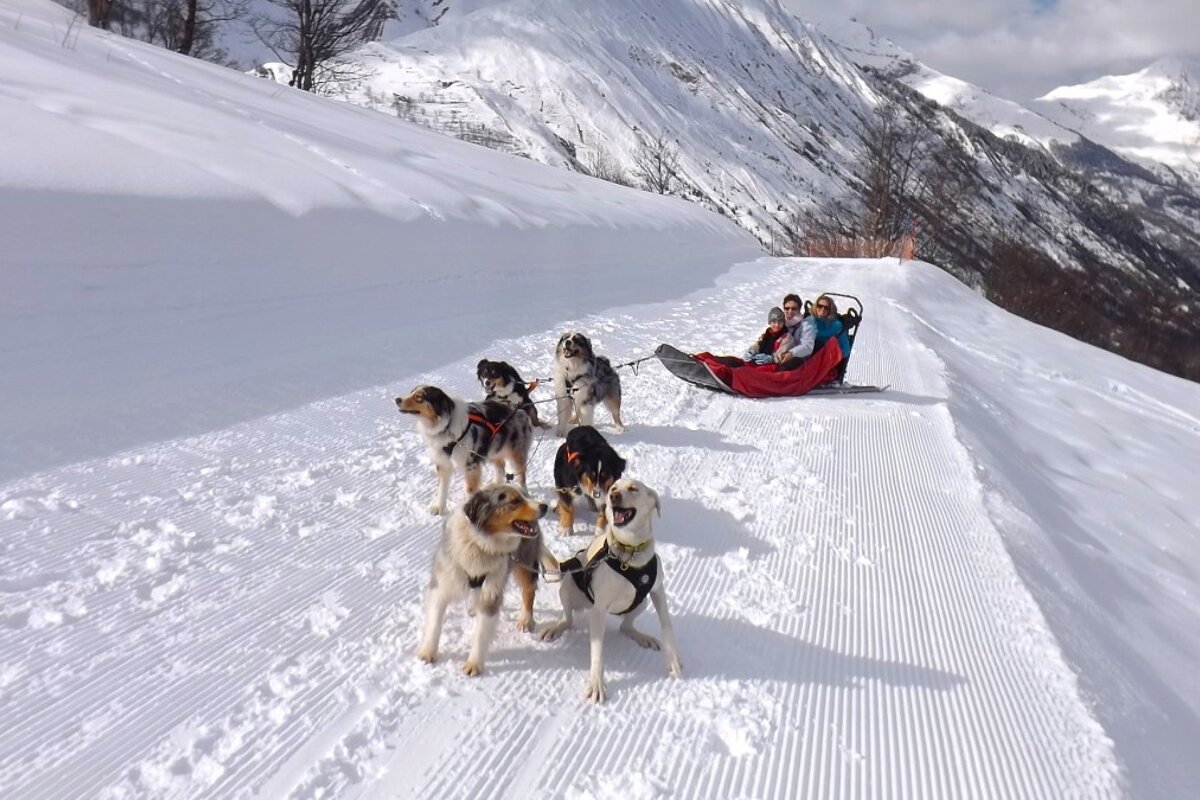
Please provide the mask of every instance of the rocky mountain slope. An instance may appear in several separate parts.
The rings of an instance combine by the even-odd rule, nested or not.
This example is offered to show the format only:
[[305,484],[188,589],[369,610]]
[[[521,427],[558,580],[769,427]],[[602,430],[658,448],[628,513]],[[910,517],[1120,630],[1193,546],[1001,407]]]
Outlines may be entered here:
[[1076,335],[1181,374],[1200,376],[1200,364],[1174,354],[1177,337],[1200,346],[1200,326],[1191,310],[1200,298],[1200,195],[1179,173],[1134,162],[1054,121],[963,84],[947,97],[935,89],[953,85],[892,45],[839,33],[841,43],[792,15],[776,0],[518,0],[453,4],[445,0],[437,24],[367,48],[357,56],[365,77],[334,89],[340,97],[493,148],[619,181],[646,183],[646,153],[666,148],[672,181],[665,189],[733,218],[775,252],[792,252],[810,233],[804,222],[844,203],[861,204],[868,187],[863,164],[882,113],[919,139],[914,156],[936,186],[906,203],[903,227],[918,229],[920,253],[1014,310]]

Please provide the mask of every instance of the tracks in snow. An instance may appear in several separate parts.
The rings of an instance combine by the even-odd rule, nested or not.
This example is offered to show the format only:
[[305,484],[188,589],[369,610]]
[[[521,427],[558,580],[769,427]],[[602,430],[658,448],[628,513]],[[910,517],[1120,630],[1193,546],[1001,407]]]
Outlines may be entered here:
[[[1078,699],[1073,681],[986,516],[967,454],[957,441],[936,356],[905,333],[911,323],[901,306],[880,304],[864,324],[851,374],[896,387],[887,396],[751,401],[698,392],[651,366],[624,376],[629,433],[613,439],[637,476],[664,494],[664,516],[657,529],[684,662],[684,680],[668,679],[661,654],[641,650],[611,629],[605,654],[611,698],[606,708],[585,707],[581,699],[588,647],[581,622],[559,642],[545,645],[513,630],[515,597],[510,597],[487,676],[473,681],[459,675],[470,624],[458,610],[449,616],[441,662],[429,668],[414,659],[425,577],[439,526],[424,514],[433,481],[415,431],[391,412],[388,389],[359,393],[206,436],[51,473],[0,489],[0,645],[0,788],[19,797],[489,797],[501,796],[690,797],[1049,796],[1114,794],[1117,786],[1110,745]],[[761,266],[713,294],[583,325],[616,360],[649,351],[660,341],[738,351],[746,335],[685,340],[685,330],[751,332],[745,321],[785,291],[845,283],[828,268],[796,275],[791,264],[764,272]],[[534,374],[544,374],[557,330],[491,348]],[[534,453],[531,487],[548,497],[556,441],[547,438]],[[473,394],[469,360],[438,373],[436,381]],[[902,277],[883,268],[869,277],[880,294],[903,292]],[[539,593],[538,622],[556,613],[556,589]],[[563,556],[586,539],[558,540],[549,522],[551,545]],[[652,613],[638,623],[653,632]]]

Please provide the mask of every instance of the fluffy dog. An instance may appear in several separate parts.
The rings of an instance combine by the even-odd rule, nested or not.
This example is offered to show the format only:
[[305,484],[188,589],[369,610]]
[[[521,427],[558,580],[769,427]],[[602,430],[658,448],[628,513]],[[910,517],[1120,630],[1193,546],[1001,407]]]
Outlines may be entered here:
[[554,477],[557,496],[557,512],[561,534],[570,534],[574,528],[574,503],[580,497],[585,498],[592,511],[598,512],[597,531],[604,530],[606,526],[605,499],[612,484],[622,476],[626,463],[595,428],[584,424],[571,430],[557,452],[554,467]]
[[419,429],[426,441],[438,478],[438,487],[434,502],[429,507],[430,513],[445,515],[450,481],[455,468],[464,470],[467,497],[479,488],[483,461],[494,464],[500,478],[504,475],[506,463],[511,466],[521,486],[526,486],[526,465],[532,440],[532,425],[525,413],[506,404],[494,401],[469,403],[449,395],[437,386],[419,386],[406,396],[395,398],[400,413],[416,415]]
[[[663,577],[652,539],[652,511],[661,513],[658,494],[636,480],[622,479],[613,484],[607,495],[608,526],[604,534],[597,536],[589,548],[559,566],[566,577],[559,584],[564,616],[562,620],[548,627],[541,635],[544,640],[554,640],[572,625],[574,610],[589,610],[590,671],[585,694],[587,699],[601,704],[607,699],[603,671],[603,644],[607,614],[623,615],[619,630],[643,647],[664,650],[669,675],[679,677],[682,672],[666,598]],[[635,629],[632,623],[644,609],[647,594],[655,607],[662,631],[662,642]]]
[[530,397],[527,385],[515,368],[506,362],[481,359],[477,366],[477,378],[485,390],[485,399],[503,402],[519,408],[524,411],[534,425],[540,428],[551,428],[550,423],[540,420],[537,409]]
[[[445,613],[450,602],[466,597],[474,591],[475,628],[469,655],[462,671],[470,677],[481,673],[494,633],[511,564],[528,542],[536,542],[539,532],[538,522],[548,511],[547,505],[533,500],[517,487],[502,484],[487,487],[472,494],[463,507],[448,518],[440,545],[434,557],[426,603],[425,628],[417,657],[428,663],[436,660]],[[532,595],[530,591],[528,598],[528,625],[532,625]]]
[[554,382],[557,399],[556,434],[564,437],[571,422],[576,421],[582,425],[593,425],[595,406],[602,402],[611,413],[616,430],[623,433],[625,427],[620,418],[621,396],[620,380],[607,357],[595,355],[590,340],[582,333],[572,331],[564,334],[557,344]]

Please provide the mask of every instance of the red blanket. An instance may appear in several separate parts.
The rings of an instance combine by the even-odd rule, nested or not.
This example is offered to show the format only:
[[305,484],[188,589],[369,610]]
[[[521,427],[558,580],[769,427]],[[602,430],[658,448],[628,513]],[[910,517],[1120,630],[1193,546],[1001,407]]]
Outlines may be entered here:
[[831,339],[796,370],[778,371],[776,364],[758,365],[747,362],[738,367],[729,367],[716,360],[716,356],[707,352],[697,353],[695,357],[705,362],[716,376],[720,380],[740,394],[753,398],[803,395],[813,388],[835,378],[837,365],[842,361],[841,351],[836,339]]

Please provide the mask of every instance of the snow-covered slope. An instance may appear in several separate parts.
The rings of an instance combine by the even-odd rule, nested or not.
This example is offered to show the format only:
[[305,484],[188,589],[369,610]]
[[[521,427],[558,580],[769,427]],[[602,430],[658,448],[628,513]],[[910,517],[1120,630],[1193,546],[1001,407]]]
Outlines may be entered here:
[[1145,162],[1161,162],[1194,177],[1200,177],[1200,63],[1193,59],[1174,57],[1162,59],[1135,73],[1117,76],[1106,76],[1078,85],[1058,87],[1037,101],[1044,113],[1077,130],[1089,138],[1118,152]]
[[576,168],[606,155],[632,179],[632,165],[641,144],[660,135],[679,148],[681,193],[724,212],[766,241],[793,210],[836,192],[843,182],[847,155],[841,132],[858,130],[875,97],[852,64],[773,0],[627,0],[578,4],[569,0],[511,0],[447,19],[435,27],[365,49],[360,60],[374,74],[347,95],[350,100],[551,164]]
[[[0,798],[183,798],[734,797],[1185,797],[1199,782],[1200,699],[1193,668],[1200,656],[1200,506],[1192,486],[1200,464],[1200,389],[1011,317],[929,264],[756,258],[746,236],[718,216],[495,154],[87,30],[75,32],[52,5],[10,0],[0,10],[0,127],[8,157],[0,162],[0,364],[5,474],[0,489]],[[469,622],[458,608],[448,621],[441,664],[423,665],[414,656],[428,566],[441,526],[425,512],[434,474],[411,420],[398,416],[390,398],[426,380],[474,397],[477,358],[506,357],[532,377],[548,375],[554,342],[566,327],[581,327],[618,363],[646,355],[657,342],[740,351],[784,291],[856,293],[867,308],[848,378],[890,386],[878,396],[750,401],[695,391],[652,362],[622,372],[626,434],[599,427],[664,501],[656,530],[685,665],[682,679],[667,678],[661,658],[608,631],[609,706],[584,705],[585,634],[547,645],[515,630],[510,596],[488,673],[472,680],[458,672]],[[541,438],[532,452],[530,490],[549,500],[555,438]],[[563,556],[587,540],[546,523],[549,545]],[[536,612],[544,624],[558,609],[553,592],[541,591]]]
[[[115,36],[72,25],[70,13],[41,0],[7,0],[0,8],[0,66],[11,79],[0,85],[2,294],[0,321],[0,477],[180,433],[163,418],[183,419],[195,433],[435,364],[428,340],[450,308],[474,321],[471,330],[446,342],[461,352],[475,349],[483,332],[496,336],[610,304],[615,285],[636,279],[647,300],[672,296],[682,279],[709,279],[734,256],[757,254],[756,242],[729,222],[688,204],[502,156],[372,112],[328,101]],[[556,288],[554,303],[530,306],[525,299],[546,283]]]
[[[367,75],[330,89],[334,95],[470,141],[573,170],[591,170],[644,184],[637,165],[647,143],[662,137],[679,155],[673,192],[733,218],[774,252],[802,251],[812,228],[804,214],[826,215],[833,201],[861,196],[868,133],[884,108],[924,139],[938,189],[911,205],[921,231],[921,252],[953,273],[1017,304],[1003,289],[1013,263],[1039,264],[1029,282],[1054,283],[1065,270],[1085,304],[1102,310],[1141,341],[1148,335],[1140,318],[1121,313],[1135,293],[1166,310],[1167,324],[1190,344],[1200,339],[1200,322],[1174,310],[1194,303],[1200,282],[1200,234],[1195,187],[1150,172],[1034,114],[927,71],[910,83],[870,66],[897,54],[865,45],[846,48],[789,13],[777,0],[540,0],[514,0],[451,16],[431,28],[363,49],[355,62]],[[1113,346],[1104,324],[1072,327],[1095,342]],[[898,237],[904,220],[898,214],[886,236]],[[948,108],[929,101],[928,94],[950,103]]]
[[1015,102],[998,97],[973,84],[937,71],[924,64],[914,55],[889,39],[878,34],[867,24],[854,20],[839,23],[823,23],[820,30],[836,42],[856,65],[874,69],[909,86],[924,96],[1004,138],[1012,138],[1028,146],[1046,150],[1053,143],[1071,144],[1079,139],[1078,134]]
[[[445,347],[431,370],[199,437],[163,442],[0,486],[0,540],[4,541],[0,785],[13,797],[602,797],[945,797],[1184,796],[1200,775],[1191,752],[1200,712],[1193,670],[1200,653],[1196,534],[1200,513],[1191,485],[1200,451],[1200,389],[1007,316],[931,266],[773,260],[742,266],[712,288],[649,306],[627,285],[624,303],[594,316],[558,320],[456,357]],[[663,492],[663,517],[656,527],[684,662],[684,677],[668,679],[661,658],[608,632],[609,706],[594,710],[581,699],[588,646],[580,630],[551,645],[516,632],[510,596],[489,673],[471,680],[459,673],[470,622],[459,609],[449,617],[441,663],[427,667],[415,658],[425,578],[440,526],[425,513],[434,478],[418,434],[391,406],[390,395],[427,380],[470,396],[476,357],[506,356],[532,376],[546,372],[558,331],[578,324],[620,361],[645,354],[664,338],[688,347],[740,350],[770,298],[831,287],[859,294],[868,308],[849,377],[891,384],[879,397],[750,401],[703,393],[673,379],[655,363],[624,373],[626,435],[599,426],[631,463],[631,473]],[[534,450],[531,490],[548,499],[556,440],[547,436]],[[564,556],[587,541],[546,525],[551,547]],[[557,612],[553,591],[540,592],[536,613],[543,624]]]

